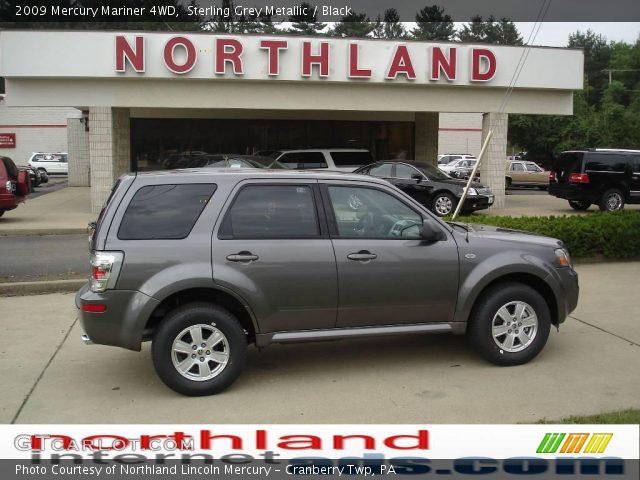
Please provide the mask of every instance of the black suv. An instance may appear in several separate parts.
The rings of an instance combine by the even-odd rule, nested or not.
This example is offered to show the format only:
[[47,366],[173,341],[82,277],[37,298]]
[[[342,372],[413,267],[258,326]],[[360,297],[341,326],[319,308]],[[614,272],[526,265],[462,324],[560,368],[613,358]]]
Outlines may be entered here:
[[597,204],[602,211],[614,211],[622,209],[626,203],[640,203],[640,150],[631,150],[596,149],[592,150],[572,151],[562,152],[550,173],[549,194],[560,198],[567,199],[571,207],[577,210],[586,210],[593,204]]

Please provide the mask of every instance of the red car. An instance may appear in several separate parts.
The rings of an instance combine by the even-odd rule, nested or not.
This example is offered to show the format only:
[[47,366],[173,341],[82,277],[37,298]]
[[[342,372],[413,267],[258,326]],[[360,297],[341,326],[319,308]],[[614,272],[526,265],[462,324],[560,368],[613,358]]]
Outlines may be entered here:
[[6,211],[15,209],[19,204],[24,202],[26,197],[31,191],[30,179],[27,171],[19,170],[11,159],[7,157],[0,156],[0,218]]

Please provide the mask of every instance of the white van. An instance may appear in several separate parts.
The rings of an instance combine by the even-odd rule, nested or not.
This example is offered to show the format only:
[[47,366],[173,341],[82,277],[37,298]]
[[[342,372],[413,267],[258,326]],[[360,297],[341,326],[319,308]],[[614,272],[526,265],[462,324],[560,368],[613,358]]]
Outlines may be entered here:
[[34,152],[28,162],[30,166],[39,170],[44,171],[48,174],[68,174],[68,158],[67,153],[57,152],[59,153],[50,153]]
[[270,156],[286,167],[292,169],[326,169],[330,170],[351,172],[360,167],[372,163],[373,161],[371,154],[367,149],[333,148],[327,149],[311,149],[289,150],[279,150],[271,153]]

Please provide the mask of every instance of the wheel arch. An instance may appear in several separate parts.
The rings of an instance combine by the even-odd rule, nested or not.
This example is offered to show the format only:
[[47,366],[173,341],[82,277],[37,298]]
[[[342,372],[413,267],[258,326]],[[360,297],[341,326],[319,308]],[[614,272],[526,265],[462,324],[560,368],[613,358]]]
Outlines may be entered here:
[[194,302],[204,302],[218,305],[226,309],[236,317],[247,334],[249,342],[254,342],[256,334],[259,333],[257,322],[253,313],[246,303],[236,295],[224,289],[213,287],[194,287],[179,290],[171,293],[161,300],[159,304],[150,315],[145,324],[143,335],[143,340],[150,339],[154,331],[161,322],[168,312],[181,305]]

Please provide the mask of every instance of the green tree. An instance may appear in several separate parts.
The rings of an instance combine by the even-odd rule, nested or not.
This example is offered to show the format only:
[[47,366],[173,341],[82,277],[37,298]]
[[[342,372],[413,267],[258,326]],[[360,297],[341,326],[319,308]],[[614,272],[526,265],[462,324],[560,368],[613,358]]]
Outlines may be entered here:
[[444,8],[435,5],[430,6],[425,6],[415,16],[417,27],[411,31],[411,35],[416,39],[422,40],[445,41],[451,41],[455,36],[456,32],[454,23],[452,17],[444,13]]
[[303,2],[300,6],[302,11],[307,13],[302,13],[290,16],[288,21],[292,23],[292,28],[287,31],[290,33],[300,35],[320,35],[327,25],[324,23],[318,22],[317,16],[310,4]]
[[331,31],[331,35],[341,37],[366,37],[370,35],[375,28],[375,24],[364,14],[360,14],[353,12],[348,15],[342,17],[340,22],[337,22]]
[[400,20],[398,12],[395,8],[390,8],[385,10],[383,18],[382,23],[383,38],[392,39],[396,39],[405,38],[407,33],[403,24]]
[[584,51],[584,71],[588,83],[592,88],[586,100],[592,105],[597,105],[601,102],[604,90],[608,81],[608,77],[604,70],[608,68],[611,54],[611,49],[606,40],[602,35],[596,33],[589,29],[585,32],[577,31],[569,36],[568,46],[574,48],[582,48]]
[[507,45],[522,45],[523,41],[522,37],[513,22],[505,18],[498,20],[491,16],[484,20],[482,16],[477,15],[472,18],[472,21],[464,25],[458,33],[458,39],[463,42],[500,44]]
[[[479,15],[472,16],[471,22],[465,24],[458,32],[457,36],[459,41],[469,43],[484,43],[487,41],[489,22],[487,21],[483,21],[483,17]],[[489,18],[493,21],[493,17]]]

